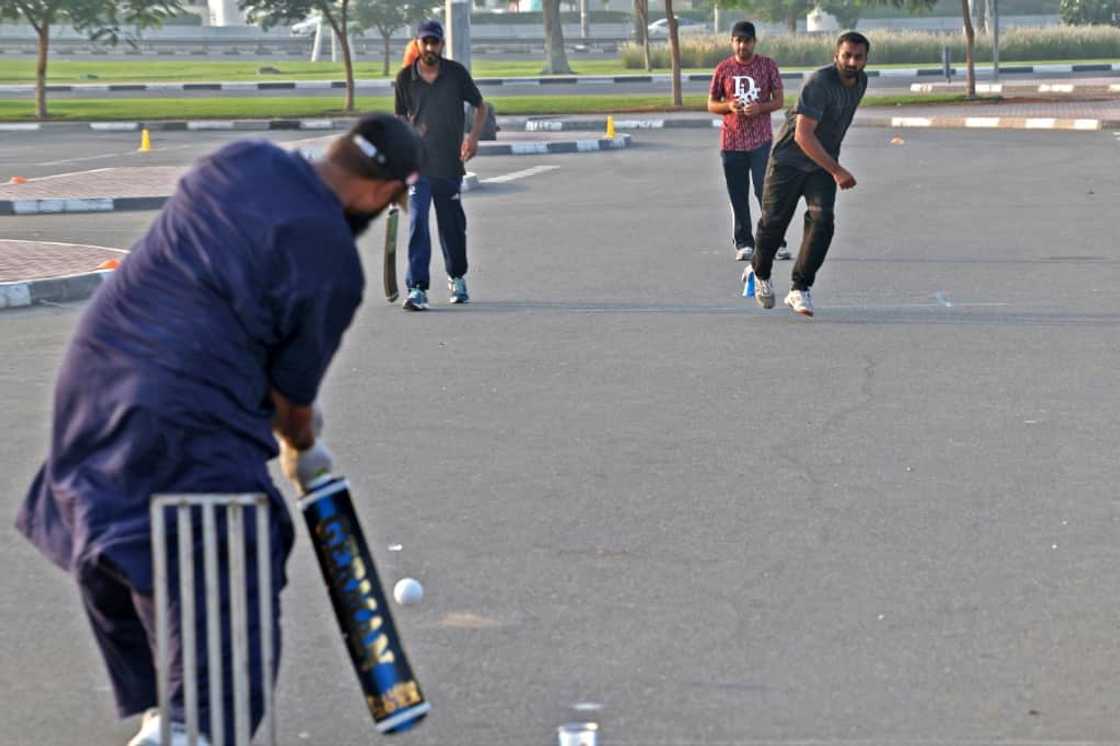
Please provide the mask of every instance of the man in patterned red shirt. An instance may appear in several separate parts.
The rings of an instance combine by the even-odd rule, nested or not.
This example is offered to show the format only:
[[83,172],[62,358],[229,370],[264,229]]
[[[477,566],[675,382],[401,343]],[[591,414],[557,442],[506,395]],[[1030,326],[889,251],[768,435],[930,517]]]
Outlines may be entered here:
[[[740,20],[732,29],[732,55],[717,66],[712,77],[707,105],[709,113],[724,115],[721,130],[721,158],[728,192],[734,216],[733,240],[738,261],[749,261],[754,251],[749,199],[752,180],[755,195],[761,205],[764,178],[772,141],[771,113],[784,107],[783,87],[778,67],[771,58],[755,54],[756,34],[754,24]],[[777,254],[778,259],[790,259],[784,240]]]

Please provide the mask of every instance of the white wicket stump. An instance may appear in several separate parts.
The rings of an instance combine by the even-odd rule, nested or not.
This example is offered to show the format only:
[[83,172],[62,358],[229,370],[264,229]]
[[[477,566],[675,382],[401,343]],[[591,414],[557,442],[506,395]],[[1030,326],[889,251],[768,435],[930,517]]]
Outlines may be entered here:
[[[261,654],[264,690],[264,717],[261,730],[270,746],[276,745],[276,730],[273,712],[273,623],[269,503],[267,495],[153,495],[151,506],[151,527],[156,618],[157,656],[156,661],[161,744],[171,744],[170,695],[170,592],[168,571],[166,513],[170,509],[176,512],[177,555],[179,571],[180,627],[182,639],[184,704],[188,744],[198,746],[200,734],[195,593],[195,569],[192,507],[199,507],[202,515],[203,566],[211,733],[211,746],[250,746],[251,729],[248,611],[245,537],[245,508],[255,507]],[[229,576],[234,716],[234,744],[225,743],[218,542],[216,513],[219,508],[225,510]]]

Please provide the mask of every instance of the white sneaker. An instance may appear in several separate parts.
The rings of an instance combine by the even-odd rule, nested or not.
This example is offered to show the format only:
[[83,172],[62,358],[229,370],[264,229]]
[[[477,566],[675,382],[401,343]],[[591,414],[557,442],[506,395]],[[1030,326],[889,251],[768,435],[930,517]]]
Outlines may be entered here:
[[789,292],[785,299],[785,304],[791,308],[796,313],[809,317],[814,316],[814,311],[810,291],[807,289],[802,291],[794,289]]
[[450,303],[455,304],[463,304],[469,302],[469,296],[465,280],[461,277],[448,279],[448,285],[450,296]]
[[[160,725],[161,721],[158,709],[153,708],[146,711],[141,722],[141,727],[137,734],[128,742],[127,746],[161,746],[160,739]],[[189,746],[189,739],[186,727],[183,723],[171,722],[171,740],[169,746]],[[200,733],[197,740],[198,746],[210,746],[209,740]]]
[[747,262],[751,261],[754,251],[754,246],[742,246],[736,248],[736,261]]
[[765,309],[772,309],[775,303],[775,296],[771,280],[767,279],[756,278],[755,298],[758,304]]

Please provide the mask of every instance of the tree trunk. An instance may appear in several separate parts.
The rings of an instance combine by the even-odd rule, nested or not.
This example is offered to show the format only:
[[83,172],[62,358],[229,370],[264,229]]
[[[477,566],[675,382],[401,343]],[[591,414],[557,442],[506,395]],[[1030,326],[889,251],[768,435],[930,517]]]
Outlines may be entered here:
[[387,78],[390,74],[391,56],[390,35],[388,34],[383,34],[384,50],[384,70],[383,75]]
[[683,106],[678,23],[673,10],[672,0],[664,0],[666,17],[668,21],[669,34],[671,78],[672,106],[679,108]]
[[634,0],[637,40],[642,45],[643,51],[645,70],[649,73],[653,69],[651,57],[648,27],[649,21],[648,0]]
[[50,25],[45,19],[37,28],[38,34],[35,99],[36,103],[36,117],[40,120],[45,120],[47,116],[46,93],[46,77],[48,57]]
[[541,74],[571,74],[571,70],[566,57],[560,13],[560,0],[542,0],[542,6],[544,25],[546,61]]
[[344,108],[345,112],[352,112],[355,108],[355,91],[353,67],[352,63],[350,41],[346,33],[346,25],[344,20],[343,26],[343,30],[339,37],[342,51],[345,70],[346,82],[346,92]]
[[974,55],[975,34],[972,24],[969,4],[969,0],[961,0],[962,4],[962,11],[966,44],[965,45],[966,66],[967,74],[967,97],[971,99],[976,97],[976,89]]
[[[792,13],[786,16],[785,21],[786,28],[789,33],[793,34],[797,33],[797,24],[798,16]],[[962,1],[967,2],[967,0]]]

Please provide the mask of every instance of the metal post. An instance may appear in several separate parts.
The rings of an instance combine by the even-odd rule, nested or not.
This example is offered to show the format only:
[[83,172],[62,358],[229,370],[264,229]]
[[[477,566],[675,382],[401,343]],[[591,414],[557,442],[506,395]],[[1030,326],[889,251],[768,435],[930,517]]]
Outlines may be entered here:
[[228,508],[227,523],[227,545],[229,549],[231,629],[233,661],[233,672],[235,741],[238,746],[250,744],[251,719],[250,706],[247,605],[243,506],[232,503]]
[[950,51],[948,46],[943,46],[942,51],[942,64],[943,72],[947,84],[951,82],[952,71],[950,61]]
[[470,4],[469,0],[446,0],[445,7],[445,18],[446,52],[448,57],[460,63],[469,70],[471,69],[471,41]]
[[168,577],[166,530],[163,503],[157,500],[151,503],[151,512],[153,556],[153,579],[156,608],[156,639],[157,691],[160,722],[160,732],[159,739],[161,744],[169,744],[171,736],[170,703],[170,664]]
[[993,80],[999,82],[999,17],[998,0],[990,0],[991,4],[991,23],[993,38]]
[[323,22],[321,17],[316,27],[312,49],[310,57],[310,62],[320,62],[322,50]]
[[183,675],[186,725],[189,746],[197,746],[199,733],[197,649],[194,580],[194,566],[191,506],[184,502],[177,506],[176,519],[178,554],[180,626],[183,649]]
[[590,36],[590,23],[589,0],[580,0],[579,4],[580,14],[580,32],[582,40],[587,41]]
[[715,3],[713,10],[713,32],[718,36],[722,31],[722,26],[721,9],[718,3]]
[[258,605],[261,653],[265,716],[264,731],[268,737],[267,743],[275,745],[276,741],[276,720],[273,713],[273,696],[274,646],[272,622],[272,586],[269,505],[267,496],[262,495],[258,499],[255,508],[256,522]]
[[218,569],[217,530],[214,505],[211,501],[203,506],[203,531],[204,577],[206,596],[206,616],[209,690],[210,738],[212,746],[224,746],[225,739],[223,689],[224,678],[220,618],[220,605]]

